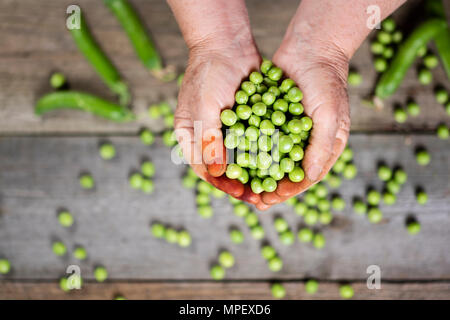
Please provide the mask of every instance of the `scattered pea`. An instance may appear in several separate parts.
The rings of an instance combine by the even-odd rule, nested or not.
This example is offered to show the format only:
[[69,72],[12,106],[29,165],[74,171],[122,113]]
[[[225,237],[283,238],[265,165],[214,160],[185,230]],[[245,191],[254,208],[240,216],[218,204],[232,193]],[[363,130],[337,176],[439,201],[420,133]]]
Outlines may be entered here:
[[272,258],[271,258],[268,263],[269,270],[270,270],[273,272],[277,272],[281,270],[283,266],[283,263],[281,259],[277,256]]
[[391,180],[386,183],[386,189],[390,192],[394,194],[397,194],[400,190],[400,184],[395,180]]
[[416,156],[416,160],[419,165],[424,166],[428,165],[431,160],[431,157],[429,153],[425,150],[421,149],[422,150],[417,151]]
[[181,247],[187,247],[191,245],[192,240],[191,236],[189,232],[185,230],[183,230],[178,233],[178,245]]
[[392,175],[392,170],[388,167],[384,165],[381,165],[378,169],[378,176],[381,181],[387,181],[391,179]]
[[287,245],[292,245],[295,241],[295,236],[292,231],[288,230],[286,230],[280,234],[279,237],[282,244]]
[[211,267],[210,272],[211,277],[215,280],[220,280],[224,279],[225,275],[225,270],[222,266],[218,265],[215,265]]
[[197,209],[198,214],[202,217],[206,219],[211,218],[213,215],[213,208],[209,205],[200,205]]
[[161,112],[159,106],[160,105],[154,104],[148,108],[148,113],[150,118],[153,119],[157,119],[161,117]]
[[277,217],[274,221],[274,226],[275,230],[279,233],[281,233],[289,229],[289,226],[287,222],[284,218],[280,217]]
[[67,211],[63,211],[58,214],[58,219],[60,224],[64,227],[69,227],[73,225],[74,221],[73,217],[71,213]]
[[378,191],[374,190],[370,190],[367,195],[367,201],[369,204],[374,206],[379,204],[381,200],[381,195]]
[[358,86],[360,85],[362,81],[362,77],[358,72],[354,71],[350,71],[348,75],[348,83],[352,86]]
[[344,210],[346,205],[344,199],[339,196],[334,196],[331,203],[332,208],[338,211],[340,211]]
[[358,171],[356,166],[352,163],[348,164],[346,164],[342,173],[343,177],[348,180],[351,180],[355,178],[357,174]]
[[74,249],[73,254],[74,257],[79,260],[85,260],[87,257],[87,252],[85,248],[80,246],[79,246]]
[[448,101],[449,97],[449,96],[448,92],[444,89],[438,89],[435,94],[436,101],[440,104],[444,104]]
[[296,214],[301,216],[305,215],[308,209],[308,207],[305,203],[301,202],[298,202],[294,207],[295,212]]
[[378,55],[383,53],[384,49],[384,45],[381,43],[377,41],[376,41],[372,43],[370,49],[373,54],[377,54]]
[[387,205],[391,205],[395,204],[396,200],[396,198],[395,194],[389,192],[385,192],[383,195],[383,202]]
[[415,102],[409,102],[407,105],[407,110],[409,114],[409,115],[414,116],[414,117],[419,115],[420,113],[420,106]]
[[418,75],[418,79],[421,84],[426,85],[430,84],[432,81],[432,74],[430,70],[422,68],[421,70],[420,68]]
[[330,211],[321,211],[319,215],[319,222],[324,225],[326,225],[330,224],[333,218],[333,216]]
[[438,63],[438,59],[435,55],[431,54],[427,54],[423,59],[423,62],[426,67],[430,69],[437,67]]
[[140,173],[135,173],[131,175],[129,179],[130,186],[134,189],[141,189],[143,182],[144,179]]
[[108,273],[105,267],[99,266],[100,267],[96,267],[94,271],[94,275],[95,279],[99,282],[104,282],[108,277]]
[[218,260],[221,266],[225,268],[230,268],[234,266],[235,262],[234,256],[228,251],[222,251],[219,255],[219,256]]
[[236,244],[240,244],[243,243],[244,239],[244,235],[243,234],[240,230],[236,229],[232,229],[229,234],[230,236],[231,241]]
[[63,73],[56,72],[55,74],[54,72],[50,78],[50,83],[51,87],[55,89],[59,89],[63,87],[66,83],[66,78]]
[[407,231],[412,235],[414,235],[420,232],[421,227],[420,223],[416,221],[412,221],[407,224]]
[[320,249],[324,247],[326,243],[326,240],[323,234],[321,233],[316,233],[313,238],[313,246],[318,249]]
[[262,255],[264,259],[269,260],[275,257],[276,257],[277,254],[275,250],[272,246],[268,245],[265,245],[261,250],[261,255]]
[[154,135],[151,131],[147,129],[143,129],[140,134],[140,138],[142,143],[145,145],[151,145],[154,143],[155,139]]
[[394,20],[390,17],[387,17],[381,24],[381,26],[383,30],[389,33],[391,33],[395,30],[396,26],[396,24]]
[[374,62],[374,67],[377,72],[384,72],[387,68],[388,65],[387,62],[384,58],[378,57],[377,57]]
[[154,184],[152,180],[144,178],[142,181],[141,187],[141,191],[147,194],[149,194],[153,193],[154,189]]
[[422,204],[420,205],[424,205],[426,204],[428,200],[428,196],[426,192],[422,190],[419,190],[416,194],[416,199],[417,203]]
[[396,107],[394,111],[394,118],[396,122],[401,123],[402,123],[406,122],[407,118],[407,114],[405,110],[404,109],[400,107]]
[[245,220],[246,224],[250,227],[254,227],[254,226],[258,225],[259,221],[258,220],[258,216],[253,212],[251,212],[246,215]]
[[259,224],[254,226],[250,228],[250,230],[252,237],[256,240],[260,240],[264,238],[265,234],[264,228],[260,225]]
[[349,285],[341,285],[339,289],[341,297],[344,299],[350,299],[354,296],[354,292],[353,288]]
[[57,241],[52,244],[52,249],[55,255],[60,256],[64,256],[66,254],[67,250],[66,246],[61,242],[59,241]]
[[428,50],[426,46],[423,46],[419,48],[417,52],[417,56],[419,57],[423,57],[427,54],[427,50]]
[[355,200],[353,204],[353,210],[358,214],[362,215],[366,213],[367,211],[367,206],[363,201],[359,200]]
[[85,173],[87,174],[82,174],[79,179],[80,186],[84,189],[91,189],[94,187],[95,183],[93,177],[89,174]]
[[8,274],[10,271],[11,267],[10,262],[6,259],[0,259],[0,274]]
[[319,216],[319,214],[317,210],[311,208],[307,210],[304,216],[304,222],[309,226],[314,225],[318,222]]
[[449,138],[450,134],[449,129],[445,124],[442,124],[438,126],[437,131],[437,135],[440,139],[445,140],[447,140]]
[[309,294],[315,294],[318,290],[319,285],[317,281],[312,279],[306,281],[305,286],[305,291]]
[[286,291],[283,285],[279,283],[274,283],[271,287],[271,291],[274,298],[279,299],[281,299],[285,297],[286,293]]
[[304,242],[304,243],[312,241],[314,237],[314,233],[311,229],[307,228],[301,228],[298,232],[298,234],[297,235],[300,242]]
[[394,173],[394,180],[399,184],[404,184],[407,180],[408,177],[407,176],[406,172],[402,169],[398,168],[400,169],[396,169]]
[[381,222],[383,215],[381,211],[377,207],[373,207],[369,209],[367,214],[368,216],[369,221],[374,224]]

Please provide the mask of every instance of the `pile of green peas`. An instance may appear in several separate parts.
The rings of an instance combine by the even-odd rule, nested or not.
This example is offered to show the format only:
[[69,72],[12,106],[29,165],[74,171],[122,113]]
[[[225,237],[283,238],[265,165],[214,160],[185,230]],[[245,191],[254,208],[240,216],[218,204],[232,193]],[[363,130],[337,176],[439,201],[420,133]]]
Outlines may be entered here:
[[229,200],[233,207],[233,211],[236,216],[243,218],[246,224],[249,228],[252,236],[255,240],[259,240],[263,239],[265,235],[265,231],[260,222],[257,214],[251,210],[249,206],[240,200],[234,198],[229,195]]
[[158,222],[154,222],[151,226],[151,232],[153,236],[158,239],[163,239],[167,242],[173,244],[177,244],[181,247],[189,247],[192,242],[192,238],[189,232],[185,230],[177,230],[173,228]]
[[252,72],[247,80],[243,81],[240,88],[235,95],[236,104],[233,108],[223,110],[220,117],[223,124],[224,136],[224,144],[230,155],[229,159],[235,159],[237,163],[229,163],[226,170],[226,176],[231,179],[236,179],[245,184],[250,184],[252,191],[258,194],[264,191],[269,192],[275,191],[277,187],[277,182],[287,176],[293,182],[301,182],[304,178],[304,172],[301,166],[301,161],[304,156],[304,149],[308,143],[309,133],[313,125],[312,119],[303,114],[304,108],[300,102],[304,95],[291,78],[283,79],[283,70],[273,65],[271,61],[265,60],[260,67],[260,72],[256,71]]
[[390,60],[394,57],[395,51],[401,41],[402,41],[403,37],[402,31],[396,30],[397,27],[395,21],[391,17],[387,17],[381,24],[381,29],[377,32],[376,37],[371,44],[370,49],[374,57],[374,67],[377,72],[381,73],[387,70]]
[[137,190],[141,190],[144,194],[149,194],[153,193],[154,189],[154,183],[152,179],[155,174],[155,166],[150,160],[146,160],[141,163],[140,172],[136,172],[130,175],[129,179],[129,183],[132,188]]

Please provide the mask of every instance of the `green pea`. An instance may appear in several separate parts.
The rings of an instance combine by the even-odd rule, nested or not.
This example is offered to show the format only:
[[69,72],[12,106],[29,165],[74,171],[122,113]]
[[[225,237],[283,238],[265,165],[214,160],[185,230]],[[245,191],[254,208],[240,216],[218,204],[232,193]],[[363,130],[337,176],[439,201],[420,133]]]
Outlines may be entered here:
[[166,102],[161,102],[159,105],[159,107],[160,111],[163,116],[166,116],[172,113],[173,113],[170,104]]
[[200,180],[197,185],[197,190],[199,193],[210,194],[212,191],[214,187],[207,182],[202,180]]
[[445,109],[446,112],[449,116],[450,114],[450,100],[447,104],[446,102]]
[[399,30],[395,31],[392,35],[392,41],[397,44],[401,42],[403,38],[403,33],[400,31]]
[[383,72],[387,69],[388,65],[387,61],[384,58],[378,57],[374,60],[374,67],[377,72]]
[[239,180],[242,184],[246,184],[247,183],[249,179],[249,175],[246,169],[242,168],[242,172],[238,179],[236,180]]
[[60,288],[65,292],[69,292],[71,289],[69,287],[67,278],[64,277],[60,279],[59,284]]
[[386,189],[390,192],[394,194],[397,194],[400,190],[400,185],[398,182],[394,180],[391,180],[386,183]]
[[258,217],[254,212],[250,212],[246,215],[245,220],[246,224],[250,227],[253,227],[259,224]]
[[311,226],[317,224],[319,219],[319,214],[317,210],[315,209],[310,208],[309,210],[308,208],[304,216],[304,221],[306,225]]
[[342,173],[344,171],[346,164],[342,159],[338,159],[335,163],[332,168],[332,171],[336,173]]
[[337,188],[341,185],[342,181],[341,181],[340,177],[334,174],[329,173],[327,176],[327,177],[326,181],[331,188]]
[[311,280],[306,281],[305,286],[305,291],[309,294],[315,294],[318,290],[319,285],[317,281],[315,280],[309,279]]
[[284,286],[279,283],[273,283],[271,287],[271,291],[274,298],[279,299],[280,299],[284,298],[286,294],[286,290],[285,290]]
[[140,173],[135,173],[130,176],[129,181],[130,186],[134,189],[141,189],[144,179]]
[[120,300],[118,301],[127,300],[126,298],[120,295],[116,295],[118,296],[115,296],[114,300]]
[[54,72],[50,78],[50,83],[51,87],[55,89],[59,89],[63,87],[66,83],[66,78],[63,73],[56,72],[55,74]]
[[299,202],[294,206],[294,210],[297,215],[304,216],[306,213],[308,209],[308,207],[305,203],[301,202]]
[[271,270],[273,272],[277,272],[281,270],[283,266],[283,261],[277,256],[270,259],[269,258],[268,264],[269,270]]
[[67,250],[66,246],[61,242],[59,241],[57,241],[52,244],[52,249],[55,255],[60,256],[64,256],[66,254]]
[[281,94],[281,92],[279,88],[275,86],[271,86],[268,90],[268,92],[272,93],[272,94],[276,96],[274,97],[279,97]]
[[319,222],[324,225],[326,225],[330,224],[333,218],[333,216],[331,212],[329,211],[323,211],[319,213]]
[[317,205],[318,199],[316,195],[312,192],[308,191],[304,196],[304,201],[308,206],[313,207]]
[[260,240],[264,238],[265,234],[264,228],[260,225],[256,225],[252,227],[251,227],[250,231],[252,236],[255,240]]
[[256,86],[256,92],[259,94],[265,93],[267,90],[268,89],[266,85],[262,83],[257,85]]
[[304,156],[304,152],[302,148],[298,145],[294,145],[289,153],[289,157],[294,161],[298,161],[302,160]]
[[299,182],[303,180],[304,178],[304,172],[302,168],[298,167],[294,167],[294,168],[290,173],[289,171],[288,178],[289,176],[290,181],[295,182]]
[[169,114],[164,117],[164,122],[167,128],[173,128],[174,126],[174,114]]
[[326,186],[322,183],[320,183],[315,185],[315,189],[314,191],[316,196],[321,199],[325,198],[328,194],[328,190]]
[[304,131],[308,131],[312,129],[312,127],[313,123],[311,118],[305,116],[300,119],[301,125],[301,130]]
[[182,182],[183,186],[188,189],[192,189],[194,188],[196,184],[198,179],[195,178],[190,176],[184,176]]
[[224,140],[224,144],[226,148],[231,150],[234,149],[239,145],[240,141],[239,136],[231,132],[229,132],[226,136]]
[[384,49],[384,45],[381,43],[377,41],[376,41],[372,43],[370,49],[372,53],[378,55],[383,53]]
[[[227,126],[231,126],[235,124],[237,120],[237,116],[235,112],[229,109],[226,109],[221,112],[221,116],[220,117],[223,124]],[[242,103],[243,105],[246,103]]]
[[[259,103],[255,103],[252,107],[252,111],[255,115],[260,116],[264,116],[267,110],[267,106],[262,102],[257,102]],[[259,127],[259,122],[258,125]]]
[[178,233],[178,245],[181,247],[186,247],[190,246],[190,245],[192,241],[191,236],[188,231],[183,230]]
[[164,238],[165,236],[166,229],[165,226],[160,223],[153,223],[151,226],[151,231],[152,235],[156,238]]
[[273,163],[269,169],[269,174],[275,181],[279,181],[280,180],[284,177],[284,173],[281,169],[280,165],[275,163],[274,164]]
[[[236,114],[239,119],[244,120],[248,120],[252,114],[252,109],[247,105],[238,105],[236,109]],[[237,122],[237,119],[236,120]],[[223,120],[222,121],[223,123]]]
[[326,243],[326,240],[323,234],[321,233],[316,233],[313,238],[313,246],[318,249],[320,249],[324,247]]
[[448,92],[444,89],[438,89],[435,94],[436,101],[440,104],[444,104],[448,101],[449,97],[449,96]]
[[237,104],[246,104],[248,102],[248,98],[249,98],[247,93],[246,92],[242,90],[238,90],[235,95],[235,100]]
[[6,259],[0,259],[0,274],[8,274],[10,271],[11,267],[10,262]]
[[261,179],[257,178],[253,178],[251,182],[251,188],[254,193],[259,194],[265,190],[263,189]]
[[250,74],[249,79],[251,82],[255,84],[259,84],[263,82],[263,77],[261,73],[255,71]]
[[396,107],[394,111],[394,117],[395,121],[399,123],[403,123],[406,122],[407,118],[407,114],[404,109],[400,107]]
[[366,213],[367,211],[367,206],[363,201],[359,200],[355,200],[353,203],[353,210],[358,214],[362,215]]
[[289,106],[289,113],[291,113],[293,115],[301,115],[303,113],[304,109],[303,105],[300,103],[290,103]]
[[426,192],[422,190],[419,190],[416,194],[416,199],[417,203],[421,204],[422,205],[426,204],[428,200],[428,196]]
[[277,184],[276,180],[271,177],[267,177],[269,178],[265,178],[262,183],[262,188],[263,186],[264,191],[268,192],[272,192],[276,190],[277,186]]
[[292,231],[288,230],[286,230],[282,232],[279,236],[281,243],[288,246],[293,244],[295,241],[295,236]]
[[220,280],[224,279],[225,275],[225,269],[221,266],[219,265],[215,265],[211,267],[210,272],[210,276],[211,274],[212,279],[216,280]]
[[273,107],[274,111],[280,111],[284,113],[288,111],[289,105],[287,101],[283,99],[278,99],[274,102]]
[[[250,81],[244,81],[241,85],[241,89],[249,96],[253,95],[256,91],[256,87],[254,83]],[[248,97],[247,98],[248,100]]]
[[219,255],[218,260],[221,266],[225,268],[230,268],[234,266],[235,262],[234,256],[228,251],[222,251]]
[[437,135],[440,139],[444,140],[446,140],[448,139],[450,135],[449,128],[444,124],[440,124],[437,129]]
[[273,110],[271,109],[267,109],[266,113],[261,117],[268,121],[271,119],[271,114],[272,116]]
[[248,206],[244,203],[239,203],[235,205],[233,209],[236,216],[240,217],[244,217],[248,214],[250,210]]
[[232,242],[236,244],[240,244],[243,243],[244,239],[244,235],[243,234],[240,230],[236,229],[232,229],[230,232],[230,238]]
[[379,31],[377,35],[377,40],[381,43],[386,45],[392,42],[392,38],[390,33],[383,31]]
[[381,181],[387,181],[391,179],[392,175],[392,170],[388,167],[384,165],[383,165],[378,168],[378,176]]
[[172,228],[167,228],[165,234],[165,239],[168,243],[172,243],[173,244],[178,242],[179,235],[178,231]]
[[244,151],[249,151],[250,147],[250,142],[245,136],[241,136],[239,139],[239,143],[237,147],[239,150]]
[[342,173],[343,177],[348,180],[354,179],[356,176],[358,171],[357,168],[354,164],[350,163],[351,164],[346,164]]
[[250,104],[252,105],[259,102],[262,102],[262,96],[258,93],[256,93],[252,95],[249,100]]
[[395,204],[396,200],[396,196],[392,193],[388,192],[385,192],[383,195],[383,202],[387,205],[391,205]]
[[264,77],[263,82],[267,87],[276,86],[277,86],[277,81],[275,81],[271,79],[268,77]]
[[148,109],[148,113],[151,119],[157,119],[161,117],[161,113],[159,105],[156,104],[152,104]]
[[294,207],[298,202],[297,198],[294,196],[290,198],[286,200],[285,199],[285,204],[286,204],[290,206]]
[[283,75],[283,73],[281,69],[277,67],[272,67],[267,73],[268,76],[271,80],[276,81],[280,80]]
[[144,161],[141,165],[141,171],[143,175],[150,178],[154,176],[155,172],[155,168],[154,164],[150,161]]
[[240,122],[236,122],[235,124],[230,127],[229,131],[237,136],[243,136],[245,132],[245,128],[244,124]]
[[387,17],[381,24],[381,26],[383,30],[389,33],[391,33],[395,30],[396,26],[396,24],[394,20],[390,17]]
[[331,202],[331,204],[332,208],[338,211],[340,211],[344,210],[346,205],[344,199],[339,196],[334,196]]
[[177,142],[174,131],[172,130],[166,130],[163,134],[162,139],[164,144],[168,147],[172,147],[177,144]]
[[416,160],[419,165],[424,166],[428,165],[429,164],[431,160],[431,156],[430,155],[427,151],[422,149],[416,152]]
[[414,116],[418,116],[420,113],[420,107],[417,103],[413,102],[409,102],[407,105],[407,110],[410,115],[416,117]]
[[272,67],[273,66],[272,62],[268,60],[264,60],[261,65],[260,68],[260,69],[262,73],[267,75],[269,71]]
[[286,123],[284,123],[281,127],[282,132],[285,134],[290,134],[290,129],[289,131],[288,124]]
[[207,194],[203,194],[201,193],[196,196],[196,201],[197,205],[201,206],[202,205],[206,205],[210,203],[210,196]]
[[431,54],[427,54],[423,59],[423,62],[426,67],[430,69],[432,69],[438,66],[438,59],[435,55]]
[[394,49],[391,47],[385,47],[384,52],[383,50],[382,56],[386,59],[391,59],[394,55]]
[[73,217],[71,213],[67,211],[63,211],[58,214],[58,219],[60,224],[64,227],[69,227],[73,225],[74,221]]
[[279,126],[283,125],[285,123],[286,119],[286,117],[284,113],[280,111],[274,111],[271,116],[271,120],[274,125]]
[[281,233],[289,229],[289,226],[287,222],[284,218],[280,217],[277,217],[274,221],[274,226],[275,230],[279,233]]
[[197,209],[198,214],[203,218],[208,219],[212,217],[214,213],[213,210],[213,209],[210,205],[206,204],[201,204],[203,205],[199,205],[199,206]]
[[318,209],[322,212],[325,212],[331,209],[331,204],[329,200],[325,199],[320,199],[317,201],[317,205]]
[[239,165],[235,164],[229,164],[227,167],[226,172],[226,176],[230,179],[237,179],[242,173],[242,169]]
[[374,224],[381,222],[383,215],[381,211],[381,210],[376,207],[373,207],[368,210],[367,216],[370,222]]
[[379,204],[381,200],[381,196],[379,192],[375,190],[370,190],[367,195],[367,201],[369,204],[374,206]]
[[340,157],[340,159],[344,161],[344,162],[348,162],[352,160],[353,158],[353,150],[351,148],[347,147],[346,147],[342,153]]
[[303,94],[301,90],[297,87],[293,87],[288,91],[287,95],[287,99],[291,102],[295,102],[294,103],[298,102],[303,99]]
[[295,86],[295,82],[291,79],[287,78],[288,79],[283,80],[279,88],[281,92],[286,93],[293,87]]
[[[273,104],[275,101],[276,97],[272,92],[266,91],[262,96],[262,101],[265,105],[269,106]],[[261,115],[259,114],[255,113],[258,115]],[[254,111],[253,111],[254,113],[256,112]]]
[[407,180],[407,176],[406,172],[402,169],[398,168],[400,169],[396,169],[394,173],[394,180],[399,184],[404,184]]
[[428,69],[423,68],[419,70],[418,77],[419,82],[424,85],[427,85],[431,83],[433,77],[431,71]]
[[275,257],[276,257],[277,254],[275,250],[272,246],[268,245],[265,245],[261,250],[261,255],[262,255],[264,259],[269,260]]
[[259,169],[267,169],[271,166],[272,162],[273,161],[271,156],[266,152],[260,152],[257,156],[257,165]]
[[143,192],[147,194],[149,194],[153,193],[154,189],[154,184],[152,180],[144,178],[142,181],[141,190]]
[[86,249],[80,246],[79,246],[74,249],[73,254],[74,257],[79,260],[85,260],[87,257],[87,253]]
[[155,139],[154,135],[151,131],[147,129],[143,129],[140,134],[140,138],[141,142],[145,145],[151,145],[154,143]]
[[300,229],[297,236],[298,236],[299,241],[305,243],[310,242],[313,240],[314,236],[314,234],[312,230],[308,228],[304,228]]
[[362,75],[355,71],[349,71],[348,78],[348,83],[349,85],[357,87],[358,86],[362,83]]
[[354,292],[353,288],[349,285],[341,285],[339,289],[340,294],[343,299],[350,299],[354,296]]
[[95,184],[93,177],[89,174],[82,174],[79,179],[80,186],[84,189],[90,189],[94,188]]
[[245,136],[250,142],[257,141],[259,136],[259,129],[256,127],[251,125],[251,126],[248,127],[245,132]]
[[231,196],[228,197],[228,198],[231,204],[235,205],[238,204],[243,203],[242,201]]
[[411,222],[410,221],[407,225],[407,230],[409,234],[414,235],[420,232],[421,226],[419,222],[415,221]]
[[294,144],[292,138],[286,135],[284,135],[279,138],[278,148],[279,146],[279,151],[282,153],[289,153],[292,149],[294,146]]
[[275,128],[273,124],[270,120],[262,120],[260,124],[260,131],[264,134],[269,136],[273,134],[275,132]]

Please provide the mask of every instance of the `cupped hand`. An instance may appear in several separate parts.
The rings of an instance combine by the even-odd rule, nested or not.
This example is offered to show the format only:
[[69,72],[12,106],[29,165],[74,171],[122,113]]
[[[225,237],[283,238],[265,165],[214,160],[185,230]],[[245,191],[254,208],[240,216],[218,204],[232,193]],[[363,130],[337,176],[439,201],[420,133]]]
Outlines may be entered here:
[[284,201],[304,191],[324,177],[339,157],[346,145],[349,136],[350,122],[348,98],[346,88],[348,68],[348,59],[339,48],[331,44],[322,43],[318,45],[303,41],[298,41],[293,44],[283,43],[274,56],[273,62],[286,72],[286,76],[295,81],[304,94],[303,103],[305,112],[313,121],[313,127],[302,164],[306,176],[301,182],[293,183],[286,177],[280,181],[277,188],[274,192],[261,194],[262,201],[267,205],[273,205]]
[[258,69],[261,59],[255,46],[252,44],[245,47],[241,45],[232,46],[228,48],[214,49],[205,45],[201,45],[191,50],[187,67],[178,99],[178,104],[175,116],[175,134],[182,149],[185,160],[189,163],[198,176],[223,191],[234,197],[253,204],[263,210],[267,207],[261,200],[261,196],[252,192],[249,186],[245,186],[237,180],[228,179],[225,174],[227,164],[226,159],[226,153],[222,136],[220,115],[222,110],[233,106],[235,93],[243,79],[252,71]]

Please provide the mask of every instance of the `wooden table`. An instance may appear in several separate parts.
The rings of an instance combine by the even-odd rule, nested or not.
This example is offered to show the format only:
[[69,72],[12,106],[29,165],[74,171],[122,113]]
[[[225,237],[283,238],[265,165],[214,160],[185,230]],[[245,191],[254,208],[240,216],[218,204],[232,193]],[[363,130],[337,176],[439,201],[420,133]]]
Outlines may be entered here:
[[[359,173],[354,181],[345,181],[337,191],[347,201],[347,209],[337,214],[331,226],[320,227],[327,239],[327,246],[321,251],[297,242],[289,248],[281,244],[273,227],[273,218],[279,214],[288,220],[295,232],[302,220],[289,206],[282,204],[259,216],[267,234],[266,240],[273,244],[284,261],[283,271],[271,273],[259,252],[262,243],[252,239],[243,221],[232,214],[232,207],[226,199],[213,200],[214,216],[206,221],[196,213],[194,192],[180,186],[185,167],[170,162],[170,152],[159,139],[153,147],[143,147],[136,134],[144,125],[158,132],[162,124],[148,119],[145,112],[148,105],[165,99],[175,105],[177,88],[175,83],[159,83],[141,66],[116,20],[102,4],[86,0],[78,0],[90,23],[92,31],[123,74],[133,91],[133,108],[138,115],[138,122],[129,124],[114,124],[77,111],[59,111],[40,118],[33,115],[33,104],[39,96],[49,91],[48,78],[52,71],[59,70],[66,74],[73,88],[85,90],[113,100],[112,96],[77,50],[65,26],[65,10],[72,2],[64,0],[22,1],[0,0],[0,133],[0,256],[11,260],[12,273],[0,277],[0,299],[110,299],[119,293],[131,299],[207,299],[211,298],[270,299],[270,281],[279,280],[285,282],[288,299],[331,299],[339,297],[338,286],[341,282],[351,283],[355,289],[355,299],[450,299],[450,187],[449,142],[437,139],[434,131],[439,122],[450,125],[450,118],[434,99],[432,87],[439,84],[450,90],[449,83],[441,66],[434,70],[433,86],[421,86],[416,79],[416,69],[412,67],[397,94],[387,101],[384,109],[376,110],[362,106],[361,99],[371,93],[376,76],[366,41],[350,63],[363,74],[363,85],[349,90],[352,116],[352,133],[350,141]],[[395,205],[381,207],[385,217],[382,223],[374,226],[351,210],[351,201],[354,196],[363,196],[367,187],[383,188],[376,175],[376,166],[380,160],[391,166],[401,165],[409,175],[408,183],[402,190]],[[142,15],[167,63],[183,71],[187,58],[187,51],[177,26],[166,3],[161,0],[133,0],[133,4]],[[298,5],[297,1],[253,1],[247,1],[255,37],[263,55],[271,56],[279,44],[290,18]],[[154,239],[148,231],[153,220],[188,229],[194,237],[192,246],[185,249]],[[146,195],[130,189],[127,178],[145,156],[153,160],[157,168],[154,194]],[[236,256],[236,266],[228,271],[225,282],[212,282],[209,276],[209,267],[224,247]],[[82,290],[68,294],[61,292],[57,282],[70,264],[80,265],[85,284]],[[396,103],[404,105],[412,95],[422,107],[422,114],[399,126],[393,121],[392,108]],[[79,243],[88,249],[88,261],[77,262],[70,254],[60,259],[52,254],[51,243],[56,239],[63,241],[70,250]],[[382,275],[382,290],[369,290],[366,285],[367,269],[371,265],[379,265]],[[117,146],[118,157],[108,163],[98,156],[98,144],[105,139]],[[425,144],[432,155],[431,165],[421,168],[415,162],[414,149]],[[75,214],[75,226],[66,230],[59,225],[55,215],[63,207]],[[96,179],[96,188],[91,191],[80,190],[77,179],[82,171],[90,171]],[[232,225],[244,231],[247,240],[241,245],[231,244],[227,232]],[[395,14],[399,21],[404,21],[416,11],[420,1],[411,1]],[[415,237],[406,233],[405,222],[411,215],[420,221],[423,230]],[[93,280],[93,267],[105,265],[109,272],[109,281],[100,285]],[[304,280],[313,277],[320,281],[320,291],[312,297],[304,293]],[[422,207],[415,202],[414,189],[421,185],[429,194],[429,202]]]

